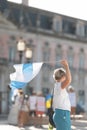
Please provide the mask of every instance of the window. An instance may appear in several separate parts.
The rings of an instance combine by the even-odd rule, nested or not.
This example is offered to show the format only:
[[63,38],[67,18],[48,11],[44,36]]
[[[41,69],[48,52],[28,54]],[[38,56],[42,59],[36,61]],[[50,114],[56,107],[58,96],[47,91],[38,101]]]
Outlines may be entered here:
[[40,27],[44,29],[50,29],[48,30],[52,29],[52,18],[44,15],[41,15],[40,18]]
[[74,34],[75,36],[76,30],[76,23],[70,20],[63,20],[62,24],[63,32],[65,33]]
[[45,66],[44,64],[43,69],[43,80],[46,84],[49,80],[49,69],[47,65]]
[[5,10],[8,6],[7,0],[0,0],[0,12],[4,12]]
[[19,23],[20,16],[21,10],[17,8],[11,8],[10,12],[9,13],[8,19],[12,21],[14,24],[18,25]]
[[87,25],[85,25],[85,37],[87,37]]
[[50,43],[46,42],[43,48],[43,61],[49,61],[49,57],[50,59],[49,55],[50,57],[50,51],[49,44]]
[[84,68],[84,64],[85,60],[84,62],[85,58],[84,52],[83,48],[81,48],[79,54],[79,68]]
[[10,46],[9,49],[9,60],[10,62],[15,60],[15,48],[12,46]]
[[[37,17],[37,13],[31,12],[27,12],[30,14],[27,16],[26,17],[28,21],[28,24],[33,27],[36,27],[37,19],[38,15]],[[26,16],[26,11],[25,14]]]
[[[44,85],[44,87],[46,87],[47,88],[49,83],[50,77],[50,73],[51,71],[48,63],[44,63],[42,69],[42,73],[43,71],[42,76],[42,81]],[[51,67],[51,69],[52,69],[52,68]]]
[[61,60],[62,56],[62,52],[61,45],[58,45],[56,49],[56,59],[57,61]]
[[87,86],[87,74],[84,79],[86,80],[84,80],[85,82],[85,86]]
[[74,54],[73,50],[74,49],[70,46],[67,53],[68,61],[70,66],[73,67]]
[[[57,45],[56,50],[56,61],[57,61],[60,61],[62,58],[62,50],[61,45]],[[56,62],[56,67],[58,63]]]

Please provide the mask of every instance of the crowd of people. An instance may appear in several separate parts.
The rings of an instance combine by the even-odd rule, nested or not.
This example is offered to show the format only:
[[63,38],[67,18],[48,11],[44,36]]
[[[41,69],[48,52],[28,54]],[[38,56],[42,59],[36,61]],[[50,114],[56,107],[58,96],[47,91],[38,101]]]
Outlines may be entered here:
[[8,123],[11,124],[18,125],[19,127],[23,127],[23,126],[28,124],[29,123],[29,119],[31,119],[28,117],[34,116],[41,117],[45,115],[46,113],[45,97],[40,93],[37,95],[34,93],[33,94],[29,96],[25,94],[24,93],[22,89],[18,89],[14,91],[14,94],[11,107],[9,112],[8,119]]

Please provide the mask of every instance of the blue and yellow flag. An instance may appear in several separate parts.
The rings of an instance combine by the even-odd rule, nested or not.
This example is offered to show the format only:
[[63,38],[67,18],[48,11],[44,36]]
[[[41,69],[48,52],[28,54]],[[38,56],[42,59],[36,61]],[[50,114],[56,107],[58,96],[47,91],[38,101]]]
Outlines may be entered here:
[[46,107],[47,109],[51,107],[51,105],[52,95],[50,94],[49,93],[46,97]]

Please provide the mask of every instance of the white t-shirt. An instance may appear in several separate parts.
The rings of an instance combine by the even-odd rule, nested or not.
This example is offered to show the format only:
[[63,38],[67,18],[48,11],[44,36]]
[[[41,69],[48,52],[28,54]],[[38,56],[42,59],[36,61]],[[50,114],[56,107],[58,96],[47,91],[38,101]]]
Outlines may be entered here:
[[29,104],[30,110],[36,110],[36,108],[37,96],[33,95],[29,97]]
[[45,97],[37,96],[37,109],[36,107],[37,111],[45,112],[46,108],[44,107],[46,107],[45,102]]
[[71,106],[68,93],[67,92],[65,88],[63,89],[61,88],[61,84],[62,83],[59,82],[55,83],[55,85],[53,95],[53,105],[54,111],[56,109],[69,110],[70,111],[71,110]]

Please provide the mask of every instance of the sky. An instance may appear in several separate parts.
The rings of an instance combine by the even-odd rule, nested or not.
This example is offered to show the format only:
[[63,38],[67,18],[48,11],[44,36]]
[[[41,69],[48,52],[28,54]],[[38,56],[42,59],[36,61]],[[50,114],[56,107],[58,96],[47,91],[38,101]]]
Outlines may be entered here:
[[[87,21],[87,0],[29,0],[29,6],[41,9],[50,11],[56,13],[72,17],[80,19],[85,20]],[[18,3],[21,3],[21,0],[7,0],[10,1]]]

